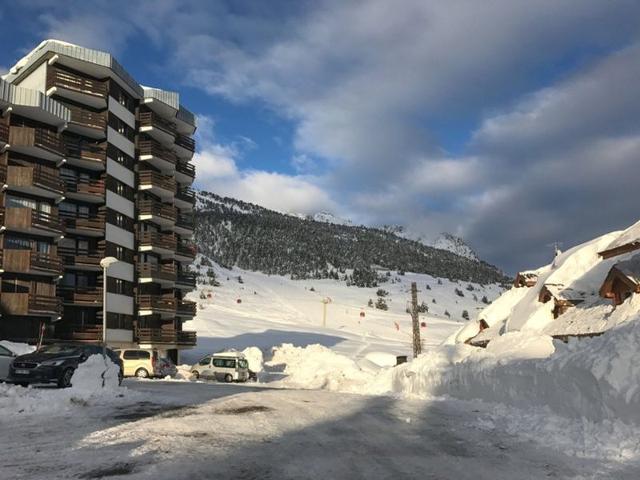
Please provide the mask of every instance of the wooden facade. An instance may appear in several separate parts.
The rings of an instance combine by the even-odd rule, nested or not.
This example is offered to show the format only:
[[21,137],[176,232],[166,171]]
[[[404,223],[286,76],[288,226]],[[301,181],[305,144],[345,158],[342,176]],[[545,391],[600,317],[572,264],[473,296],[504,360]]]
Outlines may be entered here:
[[514,280],[514,287],[517,288],[527,287],[528,288],[535,286],[537,282],[538,277],[536,273],[532,272],[528,272],[518,272]]
[[611,299],[615,306],[620,305],[634,293],[640,293],[640,261],[634,257],[634,259],[616,264],[611,268],[600,289],[599,293],[602,298]]

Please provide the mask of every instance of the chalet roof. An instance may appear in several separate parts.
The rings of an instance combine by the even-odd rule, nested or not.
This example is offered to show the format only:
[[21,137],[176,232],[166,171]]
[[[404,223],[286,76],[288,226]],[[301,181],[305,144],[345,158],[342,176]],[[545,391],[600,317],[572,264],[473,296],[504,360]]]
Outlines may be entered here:
[[601,252],[601,254],[607,252],[627,246],[636,246],[640,249],[640,220],[625,230],[612,242]]
[[545,289],[557,300],[562,300],[572,302],[580,302],[585,300],[586,294],[585,292],[579,291],[569,287],[565,287],[564,285],[560,284],[546,284],[542,287]]
[[518,274],[516,275],[521,276],[527,278],[537,278],[538,276],[538,272],[536,271],[530,270],[528,271],[524,271],[518,272]]
[[624,275],[630,280],[636,284],[640,284],[640,255],[636,255],[631,258],[627,260],[621,261],[615,264],[613,268],[614,268]]

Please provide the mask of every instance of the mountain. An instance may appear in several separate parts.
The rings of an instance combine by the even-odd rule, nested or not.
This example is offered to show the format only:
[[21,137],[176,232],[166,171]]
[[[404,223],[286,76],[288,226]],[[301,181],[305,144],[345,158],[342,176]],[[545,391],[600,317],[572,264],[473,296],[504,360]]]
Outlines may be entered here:
[[509,280],[499,269],[482,261],[475,261],[445,250],[435,248],[382,229],[333,223],[283,214],[249,203],[206,192],[199,192],[196,208],[196,239],[200,253],[227,267],[236,266],[243,269],[271,274],[290,275],[294,278],[344,278],[358,285],[368,285],[375,281],[375,270],[409,271],[457,281],[466,281],[480,284],[505,283]]
[[474,261],[479,261],[477,254],[461,238],[446,232],[441,233],[434,239],[430,239],[420,234],[415,233],[401,225],[386,225],[381,228],[385,231],[407,239],[416,241],[428,246],[433,247],[437,249],[446,250],[458,255]]

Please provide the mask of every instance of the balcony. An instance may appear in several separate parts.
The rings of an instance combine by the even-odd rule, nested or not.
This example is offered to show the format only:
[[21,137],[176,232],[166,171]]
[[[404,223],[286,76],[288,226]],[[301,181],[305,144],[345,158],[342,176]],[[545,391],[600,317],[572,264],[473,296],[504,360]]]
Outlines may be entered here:
[[175,194],[174,203],[178,208],[191,211],[193,209],[195,202],[195,192],[189,188],[185,187],[183,188],[179,188]]
[[8,143],[9,139],[9,126],[3,123],[0,123],[0,147],[3,147]]
[[176,316],[193,318],[196,314],[197,308],[196,303],[191,301],[185,300],[178,300],[176,303]]
[[139,115],[139,123],[140,121],[139,131],[148,135],[162,144],[170,146],[175,142],[176,133],[176,126],[172,123],[153,112],[149,110],[145,111],[141,111]]
[[163,255],[173,255],[175,251],[177,242],[175,235],[171,233],[143,232],[138,235],[138,250],[141,252],[154,252]]
[[139,162],[145,162],[155,167],[159,170],[165,173],[172,173],[175,171],[175,167],[178,157],[174,151],[163,146],[158,142],[148,137],[143,137],[143,139],[138,142],[139,158]]
[[9,132],[9,144],[11,150],[28,155],[53,161],[59,161],[66,155],[66,149],[64,144],[57,133],[42,128],[38,128],[15,126],[11,126]]
[[90,203],[103,203],[105,200],[105,181],[102,179],[95,179],[83,177],[77,177],[72,175],[66,176],[62,175],[62,179],[66,188],[66,197]]
[[176,267],[172,264],[156,264],[144,262],[138,264],[138,283],[158,283],[164,286],[172,286],[176,279]]
[[192,290],[195,289],[196,283],[196,274],[189,272],[178,272],[176,280],[176,288],[188,290]]
[[174,147],[180,158],[189,159],[192,157],[195,151],[195,140],[187,135],[177,134],[175,141]]
[[138,189],[139,191],[150,192],[165,201],[172,200],[176,192],[176,182],[174,178],[170,176],[160,174],[154,171],[146,170],[141,170],[138,175],[139,182]]
[[60,222],[57,211],[50,213],[45,212],[22,207],[6,207],[4,215],[4,224],[7,230],[52,237],[61,236],[63,231]]
[[9,190],[17,191],[36,196],[53,199],[60,199],[65,191],[57,169],[40,166],[17,166],[11,165],[5,168],[7,171],[6,180]]
[[107,142],[97,143],[74,138],[62,137],[67,151],[67,164],[93,170],[100,171],[105,169],[107,154]]
[[138,300],[138,314],[141,316],[156,314],[175,315],[176,309],[176,299],[170,296],[152,295],[138,295],[137,302]]
[[96,112],[65,103],[65,107],[71,111],[71,120],[68,126],[68,129],[79,134],[98,139],[105,137],[107,124],[107,111]]
[[194,331],[177,331],[177,341],[178,345],[191,346],[195,346],[197,343],[197,333]]
[[55,338],[59,340],[69,341],[83,343],[83,342],[94,343],[102,342],[102,334],[103,330],[101,325],[87,325],[83,326],[69,325],[56,325],[55,332]]
[[61,301],[58,297],[31,293],[18,293],[2,292],[0,299],[0,307],[4,315],[26,315],[56,317],[61,314]]
[[154,328],[138,328],[135,332],[136,341],[141,344],[154,344],[179,345],[192,346],[196,345],[197,339],[196,331],[184,331],[172,329]]
[[50,65],[47,70],[46,87],[48,96],[56,95],[97,108],[103,108],[107,106],[108,85],[107,81],[93,79],[60,69]]
[[58,255],[61,259],[64,266],[67,267],[72,267],[77,270],[96,271],[101,271],[100,260],[105,257],[105,253],[104,249],[100,249],[89,251],[85,251],[62,247],[58,247]]
[[195,166],[189,162],[183,161],[178,161],[175,166],[175,176],[177,181],[181,184],[190,184],[194,181],[195,175]]
[[103,236],[105,231],[105,222],[106,216],[104,211],[100,211],[96,216],[85,216],[75,215],[72,213],[65,212],[61,214],[67,232],[81,235],[97,237]]
[[190,242],[181,242],[177,244],[176,251],[175,255],[177,260],[183,262],[187,262],[185,261],[191,262],[194,260],[197,253],[197,249],[196,245]]
[[177,214],[175,207],[152,200],[144,200],[139,202],[139,206],[138,219],[141,221],[150,221],[164,227],[169,227],[174,225],[176,220]]
[[177,216],[174,228],[175,232],[184,235],[192,235],[194,230],[194,218],[193,214],[189,213],[182,213]]
[[10,272],[54,276],[59,276],[62,272],[62,265],[59,257],[51,255],[28,250],[5,249],[3,255],[3,271]]
[[58,294],[62,299],[64,304],[76,305],[81,306],[98,307],[102,306],[103,296],[102,286],[92,287],[68,287],[62,285],[58,287]]

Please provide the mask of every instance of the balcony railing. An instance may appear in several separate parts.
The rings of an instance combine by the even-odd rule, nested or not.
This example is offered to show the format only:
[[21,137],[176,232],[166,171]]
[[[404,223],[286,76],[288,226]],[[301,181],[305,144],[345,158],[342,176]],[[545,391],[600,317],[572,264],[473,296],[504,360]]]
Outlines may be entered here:
[[196,345],[197,339],[196,331],[184,331],[172,329],[152,328],[137,328],[135,332],[136,339],[138,343],[172,344],[187,345]]
[[72,193],[83,194],[103,198],[105,193],[105,183],[103,179],[94,179],[83,177],[67,176],[63,175],[62,177],[68,193]]
[[140,127],[151,127],[160,129],[171,135],[175,136],[177,132],[176,131],[176,126],[172,123],[168,121],[151,111],[144,111],[139,114]]
[[7,183],[12,187],[38,187],[62,194],[64,189],[58,170],[51,168],[40,166],[31,167],[11,165],[7,167]]
[[65,303],[77,304],[87,306],[98,306],[102,305],[103,295],[102,287],[72,287],[58,286],[58,293],[63,299]]
[[175,144],[188,150],[192,152],[195,152],[195,140],[192,138],[185,135],[178,134],[176,137]]
[[24,273],[33,272],[53,274],[60,274],[62,267],[61,260],[56,256],[28,250],[5,249],[2,261],[2,264],[5,271],[14,272],[20,272]]
[[178,272],[176,280],[176,283],[180,285],[185,286],[192,288],[195,288],[196,284],[196,274],[189,272]]
[[176,253],[182,256],[191,258],[195,258],[197,252],[197,248],[195,244],[191,243],[182,242],[177,244]]
[[65,107],[71,111],[71,123],[93,129],[102,131],[106,130],[107,120],[106,112],[95,112],[65,103]]
[[182,213],[177,216],[176,221],[177,226],[187,230],[194,230],[194,215],[186,213]]
[[151,310],[159,312],[163,312],[174,313],[176,310],[176,298],[157,295],[138,295],[138,306],[139,310]]
[[194,331],[177,331],[177,343],[180,345],[190,345],[195,346],[197,343],[197,333]]
[[0,304],[3,314],[10,315],[59,315],[61,311],[61,303],[60,299],[54,296],[24,292],[11,292],[3,291],[0,297]]
[[138,264],[138,273],[140,278],[149,278],[161,280],[172,281],[176,281],[176,269],[174,265],[170,264],[154,264],[145,262]]
[[66,147],[68,156],[70,157],[93,161],[104,162],[106,161],[107,151],[107,142],[99,143],[99,144],[77,139],[67,138],[62,137]]
[[57,133],[41,128],[36,128],[15,126],[11,126],[9,133],[9,142],[12,147],[34,147],[42,149],[59,156],[64,156],[66,152],[65,146]]
[[190,316],[192,317],[196,315],[197,308],[196,303],[191,301],[185,300],[179,300],[176,304],[176,315]]
[[106,216],[103,210],[97,216],[82,216],[67,212],[61,212],[61,216],[67,229],[83,230],[89,232],[102,232],[105,228],[105,222]]
[[28,297],[28,302],[29,312],[37,313],[46,313],[59,314],[61,311],[61,302],[59,298],[55,297],[38,294],[32,294],[30,293]]
[[149,215],[156,216],[175,222],[177,215],[175,207],[169,205],[165,205],[159,202],[151,200],[145,200],[139,202],[139,215]]
[[139,247],[155,247],[173,251],[176,249],[177,242],[176,238],[174,234],[170,234],[153,232],[143,232],[139,234]]
[[36,229],[47,231],[56,234],[62,234],[62,228],[60,224],[60,220],[56,211],[49,213],[22,207],[6,207],[4,214],[4,224],[7,229],[12,230],[30,231]]
[[147,138],[138,142],[139,154],[141,156],[151,156],[159,158],[171,164],[176,164],[178,157],[172,150],[164,147],[158,142],[152,139]]
[[61,325],[56,327],[55,332],[55,337],[60,340],[79,342],[101,342],[103,337],[102,334],[103,330],[101,325],[87,325],[83,326],[67,325]]
[[9,137],[9,128],[8,124],[0,123],[0,143],[4,143],[4,144],[8,143]]
[[184,161],[180,161],[176,163],[176,170],[179,172],[192,178],[195,178],[195,166],[191,163]]
[[171,192],[175,194],[176,190],[176,183],[175,179],[170,176],[160,174],[154,171],[147,170],[143,170],[139,172],[139,186],[145,186],[149,185],[155,187]]
[[102,249],[87,251],[77,250],[72,248],[62,247],[58,246],[58,254],[61,258],[64,265],[69,266],[91,268],[100,269],[100,260],[105,257],[105,251]]
[[195,193],[192,189],[188,188],[181,188],[177,190],[176,194],[176,198],[181,200],[192,204],[195,203]]
[[106,98],[108,91],[108,85],[106,81],[101,81],[83,77],[51,66],[47,71],[47,89],[54,87],[62,88],[68,90],[101,98]]

